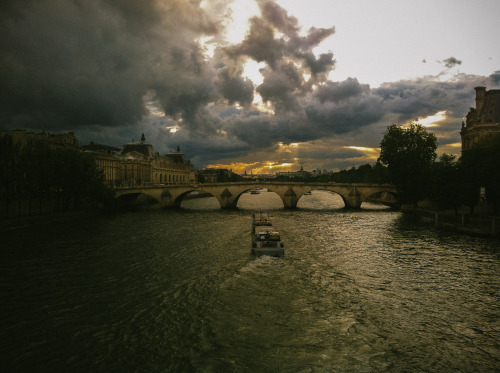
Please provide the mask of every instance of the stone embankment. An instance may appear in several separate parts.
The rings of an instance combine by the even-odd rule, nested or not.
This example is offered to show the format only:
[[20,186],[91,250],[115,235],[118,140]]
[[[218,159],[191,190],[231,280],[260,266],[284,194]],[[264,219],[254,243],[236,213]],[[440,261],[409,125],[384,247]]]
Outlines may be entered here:
[[477,236],[490,237],[500,237],[500,216],[482,215],[472,214],[469,212],[457,212],[450,210],[434,210],[405,205],[401,207],[401,212],[406,213],[415,214],[433,220],[434,224],[437,228],[454,230],[461,233]]

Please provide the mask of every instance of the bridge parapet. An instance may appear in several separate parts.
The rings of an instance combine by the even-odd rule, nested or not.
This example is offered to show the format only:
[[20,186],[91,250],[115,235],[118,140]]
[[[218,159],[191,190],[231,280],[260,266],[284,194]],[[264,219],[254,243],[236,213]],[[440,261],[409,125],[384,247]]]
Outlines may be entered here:
[[219,201],[221,208],[225,209],[236,208],[239,199],[242,194],[250,189],[259,187],[269,189],[279,195],[283,202],[284,208],[296,208],[299,199],[306,193],[316,190],[324,190],[333,192],[339,194],[343,200],[346,208],[360,208],[362,202],[367,201],[369,197],[375,194],[384,192],[396,195],[396,190],[394,186],[389,184],[337,183],[279,182],[263,182],[206,183],[208,184],[176,185],[155,185],[133,188],[115,188],[117,197],[133,194],[146,194],[156,199],[160,204],[162,208],[179,207],[184,197],[192,191],[203,191],[211,194]]

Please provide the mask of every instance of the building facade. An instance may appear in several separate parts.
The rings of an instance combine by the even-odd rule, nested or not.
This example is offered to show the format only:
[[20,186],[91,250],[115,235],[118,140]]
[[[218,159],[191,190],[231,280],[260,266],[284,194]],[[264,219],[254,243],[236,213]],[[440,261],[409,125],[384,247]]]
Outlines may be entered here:
[[31,145],[42,144],[54,149],[78,149],[78,142],[73,132],[70,132],[58,134],[48,133],[44,132],[36,133],[23,130],[4,130],[0,132],[0,137],[3,137],[7,135],[11,136],[14,143],[22,146]]
[[152,145],[147,143],[143,134],[140,142],[132,142],[124,145],[122,149],[105,145],[96,144],[92,142],[88,145],[82,147],[82,150],[88,155],[94,158],[98,167],[103,171],[107,184],[111,186],[131,186],[161,184],[187,184],[195,182],[195,175],[194,168],[190,162],[180,150],[162,155],[155,151]]
[[492,134],[500,134],[500,90],[486,90],[485,87],[480,86],[476,87],[475,86],[476,96],[475,102],[477,107],[469,109],[465,122],[462,122],[462,127],[460,132],[462,143],[462,152],[471,148],[481,137]]

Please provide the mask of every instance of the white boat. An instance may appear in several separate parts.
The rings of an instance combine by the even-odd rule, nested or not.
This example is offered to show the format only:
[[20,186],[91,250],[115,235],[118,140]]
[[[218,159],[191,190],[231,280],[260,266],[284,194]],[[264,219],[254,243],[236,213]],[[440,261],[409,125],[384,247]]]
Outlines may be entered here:
[[281,240],[279,232],[273,227],[270,219],[267,213],[258,212],[254,214],[253,219],[252,244],[252,253],[256,255],[284,256],[284,245]]

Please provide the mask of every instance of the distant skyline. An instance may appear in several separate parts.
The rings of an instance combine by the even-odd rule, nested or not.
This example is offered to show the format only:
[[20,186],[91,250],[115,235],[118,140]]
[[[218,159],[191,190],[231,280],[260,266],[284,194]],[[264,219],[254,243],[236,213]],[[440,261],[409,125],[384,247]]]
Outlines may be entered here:
[[500,35],[500,2],[496,0],[463,1],[459,0],[310,0],[306,2],[290,0],[263,1],[103,0],[3,1],[0,9],[0,128],[59,132],[74,131],[81,145],[91,142],[119,146],[144,136],[161,154],[180,147],[196,167],[225,167],[237,172],[270,173],[303,169],[338,170],[375,162],[379,154],[379,144],[388,125],[416,121],[425,125],[438,137],[438,153],[460,154],[460,125],[462,118],[475,103],[475,86],[486,86],[488,90],[500,88],[500,51],[495,44]]

